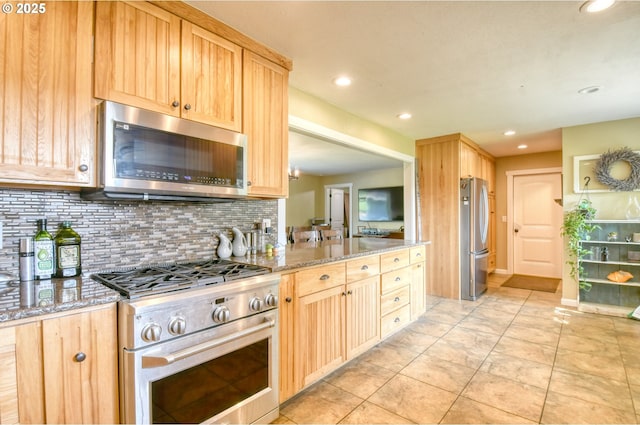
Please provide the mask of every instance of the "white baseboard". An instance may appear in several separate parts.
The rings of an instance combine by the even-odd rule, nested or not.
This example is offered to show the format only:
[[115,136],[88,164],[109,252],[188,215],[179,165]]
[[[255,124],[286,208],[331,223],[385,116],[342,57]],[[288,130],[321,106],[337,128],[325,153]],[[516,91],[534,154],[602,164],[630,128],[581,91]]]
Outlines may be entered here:
[[504,275],[508,275],[509,274],[507,270],[505,269],[495,269],[493,273],[498,274]]
[[576,299],[562,298],[561,301],[561,305],[563,305],[573,307],[577,307],[578,305],[578,303]]

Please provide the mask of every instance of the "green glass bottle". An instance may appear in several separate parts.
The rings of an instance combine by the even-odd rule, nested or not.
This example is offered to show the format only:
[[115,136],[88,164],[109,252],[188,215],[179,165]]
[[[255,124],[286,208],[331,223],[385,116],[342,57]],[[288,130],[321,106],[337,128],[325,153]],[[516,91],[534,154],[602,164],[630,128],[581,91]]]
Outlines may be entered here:
[[54,273],[54,243],[52,235],[47,230],[47,219],[37,219],[37,231],[34,237],[35,269],[35,278],[42,280],[51,279]]
[[70,221],[63,221],[54,239],[55,247],[55,262],[56,266],[55,277],[67,277],[78,276],[82,273],[81,264],[81,237],[72,229]]

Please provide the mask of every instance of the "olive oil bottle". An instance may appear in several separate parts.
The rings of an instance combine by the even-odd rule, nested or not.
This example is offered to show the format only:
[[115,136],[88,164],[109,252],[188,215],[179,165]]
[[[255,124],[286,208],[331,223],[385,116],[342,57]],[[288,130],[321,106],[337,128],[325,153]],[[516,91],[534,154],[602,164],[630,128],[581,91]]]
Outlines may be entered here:
[[56,266],[55,277],[69,277],[78,276],[82,273],[81,262],[81,237],[72,229],[70,221],[63,221],[54,239],[55,247],[55,262]]
[[47,219],[37,219],[37,231],[34,237],[35,269],[35,279],[44,280],[49,279],[53,276],[55,271],[54,266],[54,243],[52,235],[47,230]]

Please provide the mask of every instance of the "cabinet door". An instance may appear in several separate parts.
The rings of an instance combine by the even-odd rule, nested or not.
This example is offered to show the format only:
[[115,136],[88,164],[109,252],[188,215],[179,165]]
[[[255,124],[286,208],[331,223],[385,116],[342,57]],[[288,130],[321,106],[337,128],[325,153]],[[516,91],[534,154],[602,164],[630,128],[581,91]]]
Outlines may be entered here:
[[242,48],[216,35],[188,22],[182,21],[182,46],[181,89],[182,117],[239,132],[242,130],[241,110],[242,94]]
[[282,276],[279,289],[279,327],[280,348],[279,352],[280,356],[280,403],[281,403],[293,396],[299,389],[296,384],[293,365],[295,360],[294,354],[296,348],[294,334],[295,330],[294,303],[294,292],[295,274],[286,274]]
[[411,318],[414,320],[424,313],[426,306],[426,290],[425,285],[426,277],[425,262],[419,262],[411,265]]
[[94,183],[95,104],[91,94],[92,36],[93,2],[75,2],[42,2],[46,9],[42,14],[0,14],[0,79],[0,181],[15,183],[29,183],[88,186]]
[[42,366],[40,322],[34,322],[28,324],[0,329],[0,383],[0,423],[45,423]]
[[42,320],[46,415],[48,423],[118,423],[118,380],[116,318],[116,307],[113,305],[104,309],[65,316],[59,318]]
[[295,360],[296,378],[299,388],[305,387],[339,366],[344,362],[344,322],[346,293],[343,285],[301,297],[295,300],[296,319],[296,339]]
[[288,71],[281,67],[251,52],[245,50],[243,68],[243,114],[244,132],[248,137],[248,164],[249,194],[258,197],[286,197],[288,193]]
[[460,146],[460,178],[476,177],[480,177],[478,173],[479,172],[478,167],[479,158],[475,149],[461,141]]
[[121,1],[97,1],[96,7],[95,54],[95,86],[94,93],[96,97],[176,116],[180,114],[180,18],[146,2],[138,1],[127,2]]
[[380,341],[380,289],[379,276],[375,276],[356,282],[347,285],[346,310],[346,359],[348,360],[362,353]]

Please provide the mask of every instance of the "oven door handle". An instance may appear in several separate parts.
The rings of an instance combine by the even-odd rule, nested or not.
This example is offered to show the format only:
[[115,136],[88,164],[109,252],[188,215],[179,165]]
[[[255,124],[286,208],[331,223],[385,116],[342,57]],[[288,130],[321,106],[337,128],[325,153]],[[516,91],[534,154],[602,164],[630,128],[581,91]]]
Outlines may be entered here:
[[142,368],[152,368],[165,366],[192,356],[243,337],[275,326],[277,321],[273,318],[265,318],[265,322],[259,325],[230,334],[221,338],[203,343],[163,356],[142,356]]

